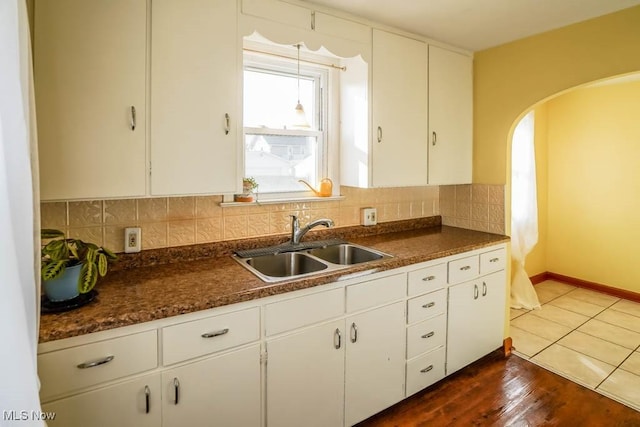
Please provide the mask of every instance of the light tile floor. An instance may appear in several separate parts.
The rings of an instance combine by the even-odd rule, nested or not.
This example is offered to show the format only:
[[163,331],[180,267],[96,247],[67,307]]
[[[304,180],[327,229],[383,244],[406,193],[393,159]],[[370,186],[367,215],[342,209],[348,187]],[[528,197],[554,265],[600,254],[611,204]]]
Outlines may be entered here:
[[511,309],[511,336],[513,340],[514,353],[562,376],[640,411],[640,304],[589,290],[579,288],[553,280],[549,280],[534,286],[543,308],[531,311]]

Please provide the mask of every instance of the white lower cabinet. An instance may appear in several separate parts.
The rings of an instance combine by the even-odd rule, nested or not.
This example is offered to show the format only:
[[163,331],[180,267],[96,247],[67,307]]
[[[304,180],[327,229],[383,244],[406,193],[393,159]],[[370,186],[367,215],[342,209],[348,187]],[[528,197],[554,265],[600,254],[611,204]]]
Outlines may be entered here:
[[250,347],[164,371],[162,375],[162,390],[163,394],[162,413],[162,427],[195,426],[260,426],[261,418],[260,404],[261,398],[260,363],[260,346],[257,344]]
[[506,292],[505,288],[506,278],[505,271],[502,270],[449,288],[449,296],[447,360],[447,375],[452,373],[469,364],[499,347],[502,346],[504,324]]
[[344,318],[267,341],[266,346],[268,356],[267,360],[266,377],[267,425],[280,427],[305,425],[323,427],[343,425],[344,403],[344,349],[346,337],[344,327]]
[[346,324],[348,335],[346,346],[345,389],[345,425],[352,425],[404,399],[404,365],[405,341],[403,333],[405,316],[404,301],[348,317]]
[[110,427],[114,426],[125,427],[156,427],[161,425],[161,397],[160,374],[152,374],[132,380],[45,404],[41,407],[44,412],[52,412],[56,414],[55,419],[46,421],[49,426],[72,427]]
[[506,292],[506,245],[498,245],[368,276],[367,280],[357,279],[187,315],[43,344],[39,349],[38,362],[43,410],[58,413],[48,425],[69,427],[136,426],[172,427],[177,426],[351,426],[419,391],[502,346]]

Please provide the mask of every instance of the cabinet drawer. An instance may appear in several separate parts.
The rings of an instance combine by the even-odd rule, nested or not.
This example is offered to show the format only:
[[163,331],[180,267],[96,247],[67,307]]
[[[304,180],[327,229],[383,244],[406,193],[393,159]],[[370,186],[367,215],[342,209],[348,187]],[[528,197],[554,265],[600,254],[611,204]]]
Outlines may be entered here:
[[407,362],[406,383],[406,395],[407,397],[415,393],[444,378],[445,374],[445,348],[443,347],[421,356]]
[[479,275],[479,257],[477,255],[448,262],[448,280],[449,284],[458,283],[473,279]]
[[411,324],[412,323],[430,318],[446,312],[447,290],[442,288],[441,290],[411,299],[407,303],[407,323]]
[[404,298],[406,294],[406,278],[405,274],[400,274],[373,280],[346,287],[347,309],[349,313],[377,306],[400,299]]
[[408,295],[411,296],[420,294],[443,288],[447,285],[447,264],[445,263],[440,264],[413,271],[408,273]]
[[276,334],[330,319],[344,314],[345,305],[344,290],[341,288],[335,289],[271,304],[265,306],[265,331],[268,336]]
[[506,251],[505,247],[500,249],[480,254],[480,274],[484,275],[490,273],[504,269],[506,265]]
[[157,332],[153,330],[76,347],[45,353],[38,356],[38,367],[39,375],[42,385],[40,394],[41,400],[45,401],[50,397],[59,395],[79,389],[152,369],[157,367]]
[[407,359],[412,358],[446,344],[446,315],[442,314],[436,317],[411,326],[407,328]]
[[164,365],[170,365],[182,361],[230,348],[257,340],[260,336],[260,312],[259,307],[249,309],[171,326],[162,329],[163,338],[162,351]]

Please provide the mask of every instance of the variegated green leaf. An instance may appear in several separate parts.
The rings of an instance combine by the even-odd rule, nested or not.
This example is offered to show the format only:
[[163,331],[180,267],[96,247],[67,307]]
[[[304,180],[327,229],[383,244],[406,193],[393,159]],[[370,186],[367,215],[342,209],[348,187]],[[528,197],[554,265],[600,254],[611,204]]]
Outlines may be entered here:
[[51,239],[55,238],[64,237],[64,233],[62,231],[54,229],[41,229],[41,238],[44,239]]
[[80,257],[77,250],[76,245],[72,245],[74,244],[68,246],[68,247],[73,256],[77,259],[80,259]]
[[49,243],[42,248],[42,255],[48,255],[51,259],[56,260],[67,258],[67,249],[64,240],[56,240]]
[[96,250],[90,247],[89,248],[87,251],[86,258],[87,263],[94,264],[95,264],[96,260],[97,252]]
[[41,275],[43,280],[51,280],[57,277],[64,272],[66,264],[66,260],[60,260],[58,261],[54,261],[46,263],[42,266],[41,271]]
[[109,258],[113,260],[117,259],[117,256],[110,250],[106,248],[102,248],[102,250],[107,256]]
[[98,267],[98,271],[101,277],[104,277],[107,273],[108,267],[108,263],[107,256],[103,253],[99,253],[98,256],[98,264],[97,262]]
[[92,290],[95,285],[97,281],[98,276],[97,271],[95,264],[89,263],[85,263],[82,268],[80,274],[78,285],[78,289],[80,293],[86,293]]

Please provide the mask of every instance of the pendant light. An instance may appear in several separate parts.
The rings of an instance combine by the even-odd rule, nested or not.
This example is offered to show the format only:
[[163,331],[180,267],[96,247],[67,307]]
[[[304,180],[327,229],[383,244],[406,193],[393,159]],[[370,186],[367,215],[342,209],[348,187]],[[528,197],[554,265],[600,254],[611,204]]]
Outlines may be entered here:
[[300,101],[300,44],[297,44],[297,87],[298,99],[297,104],[294,111],[294,116],[293,127],[302,128],[309,128],[310,126],[306,118],[306,115],[303,107]]

